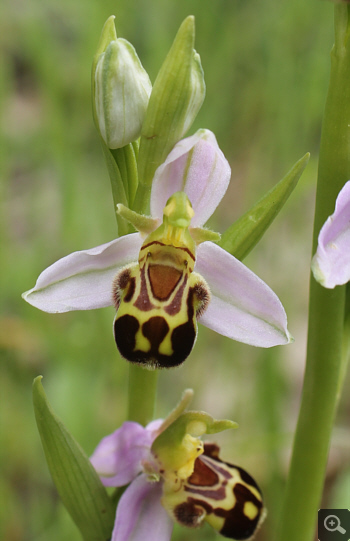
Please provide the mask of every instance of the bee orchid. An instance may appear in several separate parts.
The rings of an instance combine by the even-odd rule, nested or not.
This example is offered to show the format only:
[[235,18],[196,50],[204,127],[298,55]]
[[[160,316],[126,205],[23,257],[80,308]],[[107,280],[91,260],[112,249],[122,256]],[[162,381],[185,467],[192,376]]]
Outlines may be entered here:
[[171,151],[166,160],[157,170],[153,181],[150,204],[151,217],[143,217],[118,204],[119,213],[140,230],[92,249],[72,253],[53,264],[40,275],[34,288],[23,294],[25,300],[39,309],[53,313],[100,308],[114,304],[117,311],[114,326],[115,339],[121,355],[128,360],[150,368],[179,366],[190,354],[197,335],[197,321],[229,338],[255,346],[264,347],[286,344],[291,341],[284,308],[275,293],[246,266],[215,243],[220,235],[203,228],[225,194],[230,178],[230,166],[219,148],[213,133],[207,130],[199,130],[196,134],[181,141]]
[[266,513],[264,508],[261,491],[254,479],[242,468],[222,461],[219,457],[219,447],[212,443],[203,443],[199,436],[237,427],[236,423],[228,420],[216,420],[204,412],[183,411],[192,396],[192,390],[187,390],[178,406],[164,421],[157,420],[144,427],[134,422],[126,422],[118,429],[100,442],[90,459],[105,486],[121,487],[129,484],[119,500],[111,541],[170,541],[173,523],[177,522],[186,527],[199,528],[205,521],[222,535],[231,539],[251,540],[264,519]]

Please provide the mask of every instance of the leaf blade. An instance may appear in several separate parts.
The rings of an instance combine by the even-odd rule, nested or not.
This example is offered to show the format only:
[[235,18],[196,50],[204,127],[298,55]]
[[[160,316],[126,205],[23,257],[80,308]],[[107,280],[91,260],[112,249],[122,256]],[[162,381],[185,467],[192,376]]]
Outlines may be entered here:
[[290,170],[271,190],[240,218],[235,222],[222,234],[221,239],[218,243],[219,246],[240,260],[244,259],[261,238],[281,209],[294,189],[309,160],[310,154],[306,153],[301,159],[296,162]]
[[97,474],[85,453],[65,427],[62,422],[54,413],[47,399],[41,383],[42,376],[38,376],[33,383],[33,401],[36,420],[48,466],[53,480],[63,503],[83,536],[84,541],[101,541],[110,539],[115,516],[113,505]]

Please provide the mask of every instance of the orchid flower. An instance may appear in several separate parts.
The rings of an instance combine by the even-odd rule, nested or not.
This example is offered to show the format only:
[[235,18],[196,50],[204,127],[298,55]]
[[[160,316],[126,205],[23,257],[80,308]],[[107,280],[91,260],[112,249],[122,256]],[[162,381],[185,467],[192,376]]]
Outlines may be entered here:
[[221,534],[232,539],[251,539],[263,520],[265,515],[260,489],[251,476],[241,468],[221,461],[218,455],[219,447],[214,444],[204,443],[198,438],[205,433],[216,433],[229,428],[235,428],[237,424],[227,420],[217,421],[204,412],[183,411],[194,393],[189,390],[184,393],[182,401],[166,419],[153,421],[145,427],[133,422],[125,422],[118,430],[106,437],[99,443],[90,460],[105,486],[120,487],[129,484],[119,500],[111,541],[170,541],[174,521],[191,528],[201,526],[204,520]]
[[326,221],[319,234],[317,251],[312,260],[312,270],[315,278],[320,284],[326,288],[332,289],[336,286],[346,284],[350,279],[350,181],[348,181],[339,193],[337,198],[334,212]]
[[230,166],[219,148],[213,133],[207,130],[201,130],[176,144],[165,161],[157,170],[153,181],[150,204],[151,217],[142,216],[118,204],[119,213],[139,230],[92,249],[76,252],[61,259],[42,272],[34,288],[22,295],[24,299],[37,308],[52,313],[99,308],[114,304],[117,312],[114,324],[115,339],[120,353],[124,358],[150,368],[180,365],[190,353],[197,335],[197,321],[225,336],[254,346],[269,347],[291,342],[285,311],[279,299],[269,287],[241,262],[213,242],[219,240],[219,235],[203,228],[225,194],[230,178]]

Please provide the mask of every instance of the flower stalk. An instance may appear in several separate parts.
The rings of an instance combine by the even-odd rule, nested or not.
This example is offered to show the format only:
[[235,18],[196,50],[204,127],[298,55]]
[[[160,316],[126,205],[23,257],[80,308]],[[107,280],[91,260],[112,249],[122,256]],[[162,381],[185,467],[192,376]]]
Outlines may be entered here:
[[[316,520],[322,492],[333,423],[336,411],[340,380],[342,373],[342,352],[344,320],[345,286],[338,286],[334,289],[324,289],[311,275],[310,286],[308,347],[301,407],[296,431],[292,458],[284,503],[280,520],[280,527],[276,540],[292,541],[309,541],[313,539]],[[335,44],[332,50],[330,81],[324,116],[321,142],[314,227],[313,252],[315,254],[319,232],[327,217],[333,213],[337,195],[350,176],[350,162],[349,155],[350,135],[349,131],[350,117],[350,46],[348,42],[350,14],[350,6],[338,3],[335,7]]]
[[144,426],[150,422],[154,418],[154,414],[157,391],[158,375],[159,371],[156,369],[151,371],[129,362],[129,376],[128,399],[128,413],[127,420],[134,421]]
[[195,28],[193,16],[189,16],[182,23],[171,48],[159,72],[153,87],[146,115],[141,132],[140,150],[138,164],[139,184],[135,200],[134,210],[140,213],[149,213],[148,205],[152,186],[152,180],[156,170],[164,161],[168,154],[174,146],[185,134],[191,126],[203,102],[205,94],[205,87],[204,78],[199,56],[194,49]]

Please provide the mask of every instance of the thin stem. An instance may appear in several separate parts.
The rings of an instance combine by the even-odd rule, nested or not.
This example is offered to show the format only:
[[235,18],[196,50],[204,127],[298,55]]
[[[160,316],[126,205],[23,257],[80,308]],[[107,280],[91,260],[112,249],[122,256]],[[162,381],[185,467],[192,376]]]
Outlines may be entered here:
[[[339,387],[342,371],[342,352],[344,321],[345,286],[337,287],[333,290],[323,289],[311,275],[310,286],[308,346],[301,406],[295,437],[291,463],[277,541],[312,541],[321,497],[333,424],[339,395]],[[347,37],[349,25],[349,6],[340,4],[335,6],[335,45],[332,51],[331,76],[324,117],[321,142],[314,228],[313,254],[315,252],[319,231],[328,216],[333,213],[336,198],[341,188],[350,177],[350,136],[349,132],[350,118],[350,51],[347,45]]]
[[150,211],[149,208],[149,204],[151,191],[150,187],[143,184],[140,179],[136,193],[133,206],[133,210],[134,210],[140,214],[144,214],[148,215]]
[[137,149],[137,144],[133,145],[134,144],[130,144],[124,148],[126,168],[127,168],[128,185],[129,189],[129,206],[132,207],[136,192],[138,184],[137,156],[134,149]]
[[[119,203],[126,205],[128,204],[127,196],[125,192],[120,171],[118,166],[111,152],[107,147],[103,140],[102,143],[102,147],[106,162],[110,178],[115,212],[116,212],[116,205]],[[122,236],[129,233],[129,225],[116,213],[115,213],[118,226],[118,236]]]
[[[137,365],[130,363],[129,368],[129,381],[128,404],[128,419],[139,423],[145,425],[153,419],[157,392],[158,374],[158,370],[148,370]],[[149,193],[139,199],[135,198],[132,209],[141,214],[149,214]],[[128,166],[129,176],[130,174],[129,183],[131,194],[130,200],[134,198],[138,182],[133,182],[131,178],[134,174],[137,178],[138,170],[130,165],[131,159],[129,159]],[[137,149],[136,145],[133,150],[135,158]]]
[[157,391],[158,374],[158,370],[151,371],[134,364],[130,363],[129,372],[129,390],[128,415],[128,419],[139,423],[145,425],[154,418],[154,409]]

